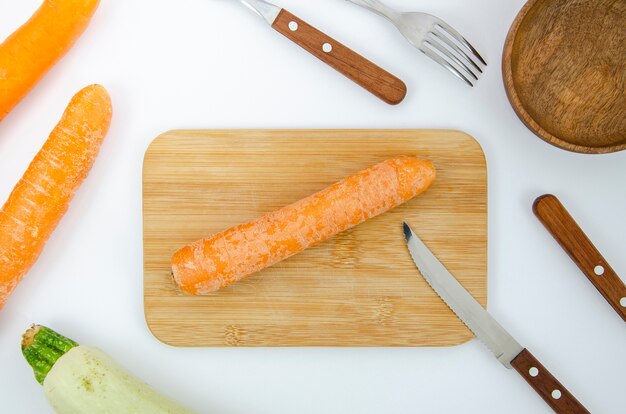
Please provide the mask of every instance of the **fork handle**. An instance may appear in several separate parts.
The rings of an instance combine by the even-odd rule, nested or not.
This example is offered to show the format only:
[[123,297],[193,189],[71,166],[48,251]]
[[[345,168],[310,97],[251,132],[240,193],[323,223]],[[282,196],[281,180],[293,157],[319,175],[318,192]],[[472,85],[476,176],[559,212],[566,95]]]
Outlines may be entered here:
[[394,21],[398,16],[398,12],[378,0],[347,0],[352,3],[358,5],[374,12],[392,21]]
[[403,81],[383,69],[350,49],[292,14],[283,8],[271,26],[276,30],[356,83],[387,103],[393,105],[400,103],[406,95],[407,89]]

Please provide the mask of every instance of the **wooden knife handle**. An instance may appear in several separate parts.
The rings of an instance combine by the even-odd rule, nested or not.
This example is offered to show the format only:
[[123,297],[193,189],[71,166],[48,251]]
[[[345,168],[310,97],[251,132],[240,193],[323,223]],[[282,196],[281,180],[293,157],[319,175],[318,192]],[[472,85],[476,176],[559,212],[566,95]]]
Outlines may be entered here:
[[545,195],[538,198],[533,205],[533,211],[539,219],[591,282],[621,317],[626,322],[626,287],[622,281],[596,248],[557,198],[553,195]]
[[511,363],[515,369],[532,387],[556,413],[578,414],[579,413],[590,413],[557,379],[525,348]]
[[393,105],[400,103],[406,95],[407,89],[404,82],[350,49],[292,14],[283,8],[271,27],[299,45],[306,50],[387,103]]

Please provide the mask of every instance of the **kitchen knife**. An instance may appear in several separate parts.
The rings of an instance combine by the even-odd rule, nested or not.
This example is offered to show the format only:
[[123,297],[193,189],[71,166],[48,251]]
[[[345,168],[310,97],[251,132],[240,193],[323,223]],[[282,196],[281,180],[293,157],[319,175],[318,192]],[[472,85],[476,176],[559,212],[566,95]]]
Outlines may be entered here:
[[239,0],[266,20],[274,29],[367,90],[387,103],[393,105],[400,103],[406,95],[407,89],[405,84],[401,80],[322,32],[303,21],[286,10],[262,0]]
[[562,247],[596,288],[624,321],[626,321],[626,286],[578,225],[556,196],[547,194],[538,198],[533,205],[533,210],[535,214]]
[[556,413],[589,413],[581,403],[525,348],[524,348],[485,310],[432,253],[406,223],[404,223],[404,233],[410,254],[420,272],[428,283],[450,308],[491,351],[502,364],[509,369],[514,368],[524,378]]

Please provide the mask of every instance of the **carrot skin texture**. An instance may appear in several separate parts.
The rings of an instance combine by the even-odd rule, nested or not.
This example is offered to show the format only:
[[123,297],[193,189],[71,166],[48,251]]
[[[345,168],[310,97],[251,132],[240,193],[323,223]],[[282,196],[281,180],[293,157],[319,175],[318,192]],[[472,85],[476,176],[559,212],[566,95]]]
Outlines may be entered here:
[[29,20],[6,39],[0,46],[0,121],[7,115],[49,70],[57,61],[63,57],[86,28],[98,6],[100,0],[45,0],[40,7]]
[[232,284],[247,276],[264,269],[377,215],[381,214],[409,200],[427,189],[435,178],[436,172],[431,162],[413,157],[398,157],[381,163],[342,180],[319,192],[257,219],[231,228],[206,239],[200,240],[181,249],[174,254],[171,262],[174,279],[183,292],[193,295],[205,295]]
[[101,85],[91,85],[78,92],[71,100],[61,119],[14,189],[0,212],[0,310],[9,296],[40,255],[46,242],[67,210],[74,194],[86,177],[94,162],[109,127],[112,113],[111,101],[107,92]]

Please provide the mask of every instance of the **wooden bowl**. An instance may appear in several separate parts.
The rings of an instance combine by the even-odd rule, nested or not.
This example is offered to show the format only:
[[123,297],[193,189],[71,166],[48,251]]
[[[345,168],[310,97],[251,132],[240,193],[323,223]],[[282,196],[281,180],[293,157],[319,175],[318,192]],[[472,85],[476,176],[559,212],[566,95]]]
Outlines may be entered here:
[[515,111],[528,128],[544,140],[560,148],[581,153],[609,153],[626,149],[626,0],[530,0],[521,10],[509,32],[504,49],[503,64],[503,74],[506,92]]

